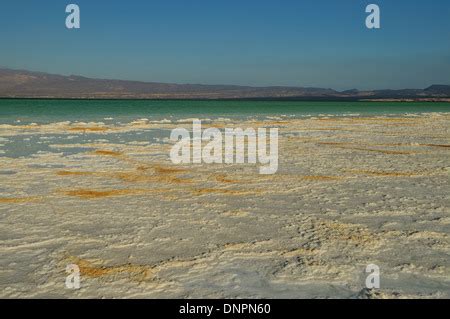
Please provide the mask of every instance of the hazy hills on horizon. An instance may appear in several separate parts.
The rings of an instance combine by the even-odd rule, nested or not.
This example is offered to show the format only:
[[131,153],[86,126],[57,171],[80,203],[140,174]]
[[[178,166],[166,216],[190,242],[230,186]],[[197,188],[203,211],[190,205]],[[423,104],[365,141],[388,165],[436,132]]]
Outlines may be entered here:
[[22,70],[14,70],[0,67],[0,98],[59,98],[126,99],[304,99],[311,100],[315,99],[322,100],[363,100],[367,99],[374,100],[450,100],[450,85],[433,85],[424,89],[384,90],[372,90],[362,91],[356,90],[338,91],[327,88],[294,87],[282,86],[256,87],[247,86],[229,85],[178,84],[89,78],[75,75],[67,76]]

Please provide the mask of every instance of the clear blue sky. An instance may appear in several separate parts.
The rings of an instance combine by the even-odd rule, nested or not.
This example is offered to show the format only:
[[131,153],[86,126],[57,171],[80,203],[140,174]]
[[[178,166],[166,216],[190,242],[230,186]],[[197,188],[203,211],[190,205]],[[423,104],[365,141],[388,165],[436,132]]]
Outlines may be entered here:
[[[450,84],[450,0],[444,0],[232,0],[131,0],[127,1],[109,0],[2,0],[0,4],[0,66],[63,74],[75,74],[93,77],[183,83],[314,86],[339,89],[398,88],[422,88],[432,84]],[[70,3],[79,4],[81,11],[81,30],[68,30],[65,26],[65,6]],[[381,9],[381,30],[365,29],[365,6],[371,3],[377,3]]]

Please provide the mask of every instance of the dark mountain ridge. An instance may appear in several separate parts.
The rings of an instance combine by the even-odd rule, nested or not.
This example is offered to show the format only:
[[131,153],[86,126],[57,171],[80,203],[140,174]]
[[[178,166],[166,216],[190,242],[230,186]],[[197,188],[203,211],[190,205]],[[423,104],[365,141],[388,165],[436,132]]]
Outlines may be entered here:
[[102,79],[96,79],[75,75],[66,76],[22,70],[0,69],[0,98],[75,98],[154,99],[297,99],[399,99],[450,98],[450,85],[433,85],[425,89],[385,90],[364,91],[350,90],[341,92],[327,88],[293,87],[283,86],[253,87],[249,86],[227,85],[179,84]]

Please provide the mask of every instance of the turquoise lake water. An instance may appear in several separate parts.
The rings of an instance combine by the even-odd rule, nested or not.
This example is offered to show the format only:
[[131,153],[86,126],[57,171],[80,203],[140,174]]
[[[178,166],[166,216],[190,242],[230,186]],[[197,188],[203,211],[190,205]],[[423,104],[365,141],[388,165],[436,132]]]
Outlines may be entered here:
[[22,124],[33,123],[48,123],[62,121],[101,121],[107,118],[122,122],[127,122],[140,118],[159,120],[166,118],[202,118],[207,117],[212,119],[221,117],[240,118],[275,116],[291,116],[295,117],[325,115],[393,115],[417,113],[442,112],[450,112],[450,103],[412,102],[318,102],[296,101],[203,101],[181,100],[30,100],[0,99],[0,124],[7,124],[14,123],[18,121]]

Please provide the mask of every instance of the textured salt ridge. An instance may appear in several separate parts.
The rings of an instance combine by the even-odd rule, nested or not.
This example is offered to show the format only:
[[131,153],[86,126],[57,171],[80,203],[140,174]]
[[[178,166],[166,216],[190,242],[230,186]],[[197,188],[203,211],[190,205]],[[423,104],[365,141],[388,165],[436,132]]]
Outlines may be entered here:
[[[99,130],[78,129],[81,124],[51,124],[34,127],[0,127],[2,144],[23,135],[47,137],[51,151],[37,151],[30,156],[0,157],[1,184],[0,189],[1,246],[0,275],[1,297],[239,297],[297,298],[312,297],[376,298],[393,297],[448,298],[450,289],[449,149],[449,115],[431,114],[411,117],[328,117],[209,122],[210,127],[280,127],[280,167],[277,175],[261,176],[254,165],[217,165],[173,166],[168,159],[171,144],[166,141],[145,143],[135,135],[149,129],[171,130],[180,123],[151,123],[144,121],[117,126],[86,122],[85,128],[103,127]],[[382,274],[382,290],[368,292],[364,290],[365,266],[371,263],[379,264]],[[73,291],[64,288],[65,268],[68,263],[78,263],[82,273],[82,289]],[[52,134],[73,136],[75,125],[78,138],[60,145],[53,143]],[[75,147],[77,152],[66,154],[57,147]],[[122,141],[116,137],[128,133],[127,139]]]

